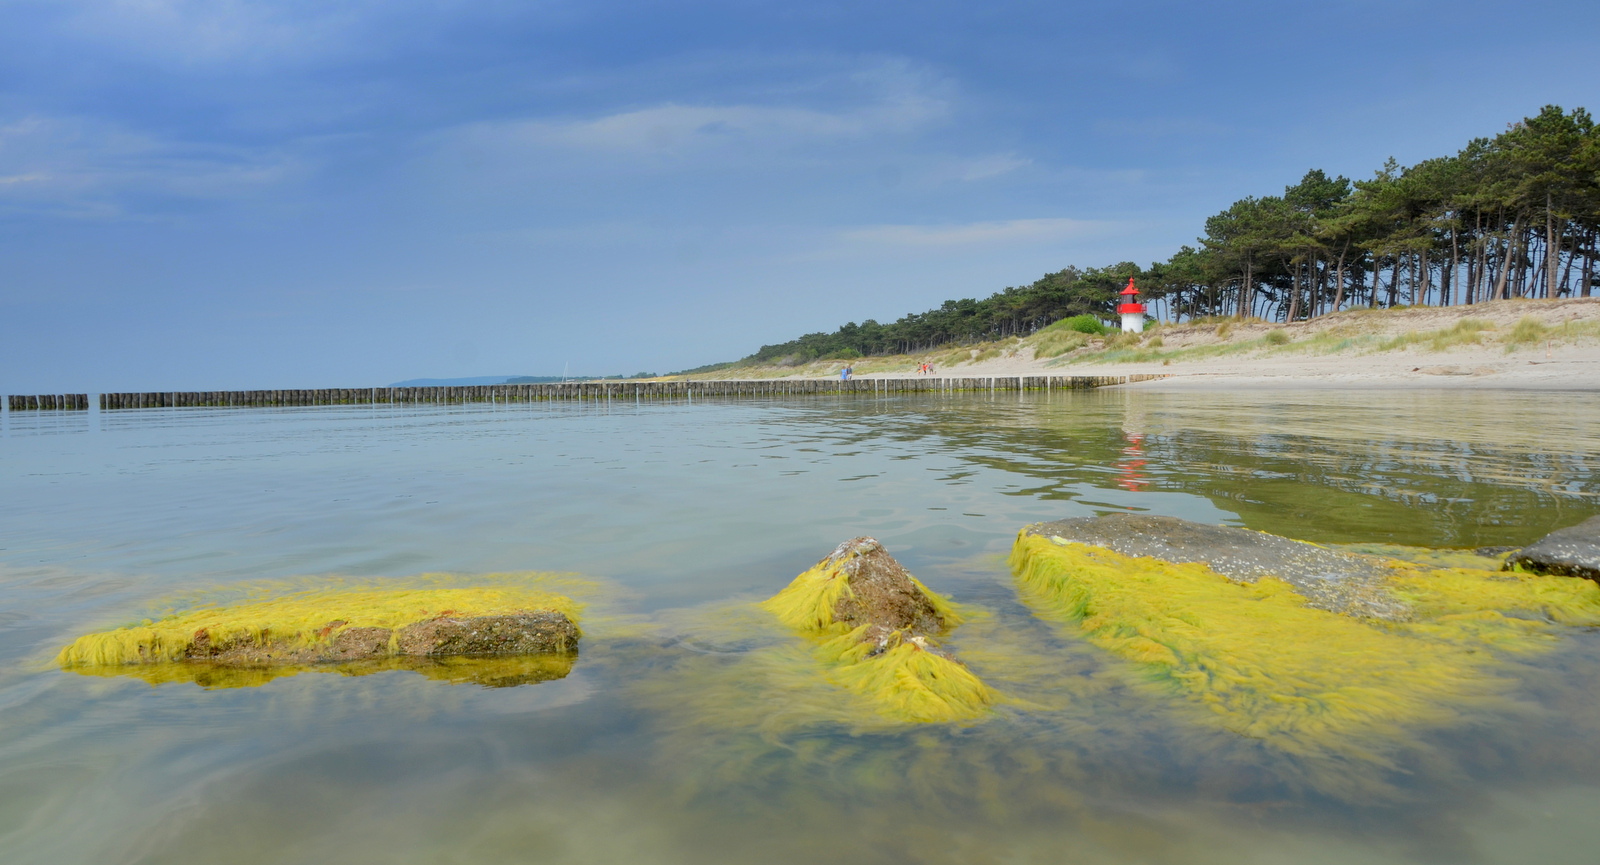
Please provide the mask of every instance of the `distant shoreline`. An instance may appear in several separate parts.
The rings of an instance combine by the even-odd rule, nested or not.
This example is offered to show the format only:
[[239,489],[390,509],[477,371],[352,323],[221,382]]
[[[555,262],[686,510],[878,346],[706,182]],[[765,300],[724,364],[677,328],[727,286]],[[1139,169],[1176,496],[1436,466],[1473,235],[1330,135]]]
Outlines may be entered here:
[[738,367],[684,378],[703,380],[747,378],[836,378],[838,369],[851,364],[858,379],[915,377],[919,364],[932,361],[937,376],[1098,375],[1169,375],[1162,380],[1131,385],[1142,390],[1363,388],[1368,389],[1503,389],[1600,391],[1600,298],[1566,298],[1554,300],[1512,300],[1453,307],[1423,307],[1382,311],[1353,310],[1293,324],[1227,319],[1156,326],[1138,337],[1073,335],[1081,346],[1046,357],[1062,333],[1048,328],[1023,338],[901,356],[815,361],[799,367]]

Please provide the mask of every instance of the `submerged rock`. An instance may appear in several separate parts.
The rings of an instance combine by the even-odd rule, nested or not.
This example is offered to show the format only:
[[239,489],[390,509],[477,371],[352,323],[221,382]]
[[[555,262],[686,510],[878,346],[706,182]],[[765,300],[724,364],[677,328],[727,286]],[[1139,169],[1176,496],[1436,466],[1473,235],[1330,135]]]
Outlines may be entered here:
[[921,584],[872,537],[857,537],[845,542],[761,606],[785,624],[816,640],[815,653],[832,681],[872,700],[883,715],[910,722],[970,721],[985,714],[995,698],[990,689],[936,641],[963,621],[951,604]]
[[440,616],[393,629],[381,627],[347,627],[345,620],[330,621],[317,635],[326,639],[308,644],[297,635],[262,639],[246,637],[214,643],[208,630],[197,631],[182,658],[218,664],[248,666],[362,661],[396,657],[498,656],[576,652],[579,636],[576,625],[564,614],[553,611],[519,611],[504,615],[465,617]]
[[1540,540],[1511,555],[1506,562],[1506,569],[1520,568],[1533,573],[1583,578],[1600,582],[1600,516],[1595,516],[1579,524],[1552,532]]
[[[465,658],[489,659],[575,654],[581,634],[574,620],[583,606],[567,597],[528,585],[509,584],[462,588],[326,589],[267,595],[232,605],[203,605],[155,620],[80,637],[58,653],[57,661],[64,669],[102,669],[112,674],[135,667],[189,665],[196,669],[322,667],[379,662]],[[495,675],[507,680],[544,676],[544,666],[536,664],[533,673],[513,671]],[[188,674],[169,670],[155,675],[182,681]]]
[[[1480,557],[1391,557],[1342,552],[1254,532],[1203,526],[1169,518],[1117,515],[1030,526],[1020,533],[1010,558],[1020,599],[1041,619],[1058,624],[1124,663],[1119,672],[1156,694],[1179,696],[1197,710],[1195,717],[1290,752],[1370,759],[1374,743],[1390,740],[1404,728],[1446,727],[1516,689],[1519,660],[1554,649],[1566,628],[1600,626],[1600,586],[1586,580],[1500,571],[1498,562]],[[1477,558],[1481,566],[1450,564],[1452,558]]]
[[1174,563],[1202,563],[1223,576],[1240,583],[1251,583],[1268,576],[1280,579],[1309,601],[1310,607],[1356,616],[1400,622],[1410,618],[1410,607],[1393,595],[1384,582],[1390,571],[1375,557],[1336,551],[1315,544],[1244,529],[1207,525],[1171,517],[1137,514],[1115,513],[1091,518],[1074,518],[1028,526],[1022,533],[1103,547],[1126,556],[1151,557]]

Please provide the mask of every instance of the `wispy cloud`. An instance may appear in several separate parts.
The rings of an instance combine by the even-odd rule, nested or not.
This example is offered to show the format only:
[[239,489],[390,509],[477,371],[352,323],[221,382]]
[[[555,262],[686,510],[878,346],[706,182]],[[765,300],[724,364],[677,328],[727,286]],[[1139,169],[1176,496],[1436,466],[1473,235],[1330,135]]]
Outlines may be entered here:
[[849,243],[882,246],[915,247],[979,246],[1058,241],[1100,234],[1113,229],[1114,222],[1060,218],[1042,218],[940,225],[882,225],[858,227],[843,232],[842,239]]
[[814,142],[862,138],[871,135],[911,131],[943,118],[949,109],[941,100],[919,98],[880,103],[849,111],[830,112],[806,108],[753,105],[694,105],[666,104],[585,119],[544,119],[475,124],[461,131],[463,141],[480,145],[548,147],[625,154],[653,153],[660,154],[683,153],[712,149],[731,143]]
[[0,124],[0,208],[58,215],[107,217],[137,212],[150,200],[219,199],[282,181],[296,171],[296,160],[271,148],[255,149],[167,140],[99,119],[30,116]]
[[1031,165],[1033,161],[1013,154],[995,154],[969,160],[957,165],[956,177],[961,180],[971,182],[997,177]]

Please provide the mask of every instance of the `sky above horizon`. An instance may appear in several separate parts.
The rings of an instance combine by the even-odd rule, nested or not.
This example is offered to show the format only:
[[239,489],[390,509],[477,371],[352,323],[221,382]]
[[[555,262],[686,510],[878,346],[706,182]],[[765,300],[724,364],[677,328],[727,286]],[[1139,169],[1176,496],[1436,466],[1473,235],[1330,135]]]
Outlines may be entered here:
[[960,297],[979,297],[1065,267],[1162,260],[1203,232],[1203,220],[1241,197],[1278,193],[1311,168],[1366,178],[1391,156],[1405,164],[1450,153],[1550,104],[1594,109],[1596,15],[1579,2],[1166,3],[1162,2],[843,3],[374,0],[119,0],[0,0],[0,393],[379,385],[415,377],[660,373],[743,356],[764,345],[870,318],[886,321]]

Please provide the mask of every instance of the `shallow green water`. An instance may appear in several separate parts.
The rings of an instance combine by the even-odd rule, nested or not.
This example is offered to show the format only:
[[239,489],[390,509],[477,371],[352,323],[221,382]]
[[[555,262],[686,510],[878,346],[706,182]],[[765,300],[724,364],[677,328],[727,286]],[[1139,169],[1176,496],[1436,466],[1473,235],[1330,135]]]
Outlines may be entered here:
[[[1496,393],[1101,393],[644,405],[604,403],[404,409],[386,407],[4,415],[0,440],[0,849],[6,862],[1015,862],[1589,862],[1600,841],[1600,635],[1575,631],[1558,651],[1519,665],[1520,690],[1448,726],[1377,744],[1374,759],[1291,757],[1197,722],[1189,712],[1122,685],[1108,659],[1036,621],[1018,604],[1002,559],[1021,524],[1128,508],[1330,542],[1465,547],[1518,544],[1600,512],[1600,396],[1561,395],[1560,417],[1546,418],[1551,396]],[[218,690],[52,671],[48,656],[77,633],[140,618],[166,597],[266,579],[572,570],[601,580],[582,654],[570,677],[511,689],[445,684],[399,670],[363,676],[301,675],[250,688]],[[863,714],[806,675],[803,655],[743,605],[774,592],[839,542],[871,533],[926,583],[984,612],[953,641],[971,667],[1018,699],[979,725],[898,727]]]

